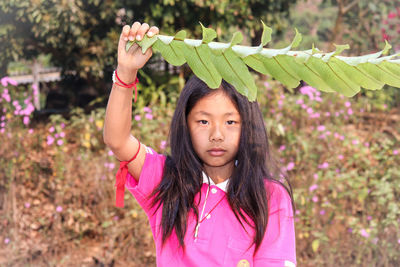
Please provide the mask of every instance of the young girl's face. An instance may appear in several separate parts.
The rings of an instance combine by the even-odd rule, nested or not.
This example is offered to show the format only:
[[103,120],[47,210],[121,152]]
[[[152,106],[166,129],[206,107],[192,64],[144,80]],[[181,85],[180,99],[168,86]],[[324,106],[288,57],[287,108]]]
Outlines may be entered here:
[[241,131],[241,118],[239,112],[229,96],[220,89],[217,90],[199,100],[194,106],[188,115],[187,120],[193,146],[196,153],[202,161],[206,170],[215,173],[222,169],[231,171],[233,170],[235,158],[238,151]]

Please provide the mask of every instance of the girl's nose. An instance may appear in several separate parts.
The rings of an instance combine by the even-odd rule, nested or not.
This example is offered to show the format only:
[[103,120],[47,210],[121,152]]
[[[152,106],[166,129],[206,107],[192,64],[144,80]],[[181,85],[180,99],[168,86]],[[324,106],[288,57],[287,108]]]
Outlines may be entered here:
[[224,136],[221,127],[217,125],[213,126],[210,133],[210,139],[209,137],[210,142],[217,141],[222,141],[224,140]]

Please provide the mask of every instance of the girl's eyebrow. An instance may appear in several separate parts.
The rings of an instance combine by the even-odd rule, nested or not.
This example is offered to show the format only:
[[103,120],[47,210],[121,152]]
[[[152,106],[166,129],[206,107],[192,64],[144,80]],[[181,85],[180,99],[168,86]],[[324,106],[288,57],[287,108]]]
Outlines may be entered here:
[[[209,113],[204,111],[199,111],[194,114],[198,114],[207,116],[211,116],[213,115]],[[228,112],[222,115],[224,115],[225,116],[236,115],[240,114],[237,112]]]

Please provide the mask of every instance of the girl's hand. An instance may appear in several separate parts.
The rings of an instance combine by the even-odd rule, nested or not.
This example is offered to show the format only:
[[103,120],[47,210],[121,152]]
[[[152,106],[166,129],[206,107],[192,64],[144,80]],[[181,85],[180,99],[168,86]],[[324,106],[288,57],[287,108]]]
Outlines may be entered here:
[[125,25],[122,30],[119,41],[118,48],[118,66],[117,70],[119,78],[126,83],[132,83],[136,78],[137,71],[142,68],[152,55],[152,50],[150,47],[143,55],[141,49],[141,48],[138,44],[134,43],[127,52],[125,48],[128,41],[141,40],[146,33],[150,38],[159,33],[159,29],[152,25],[151,29],[147,23],[134,22],[131,28],[129,25]]

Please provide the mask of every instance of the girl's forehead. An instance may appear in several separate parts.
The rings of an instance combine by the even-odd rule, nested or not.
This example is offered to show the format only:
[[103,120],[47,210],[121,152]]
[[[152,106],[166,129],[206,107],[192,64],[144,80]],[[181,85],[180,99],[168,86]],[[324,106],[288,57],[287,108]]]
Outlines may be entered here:
[[227,94],[223,90],[219,89],[215,89],[215,91],[200,99],[194,106],[191,113],[208,113],[212,114],[227,113],[240,114],[235,104]]

